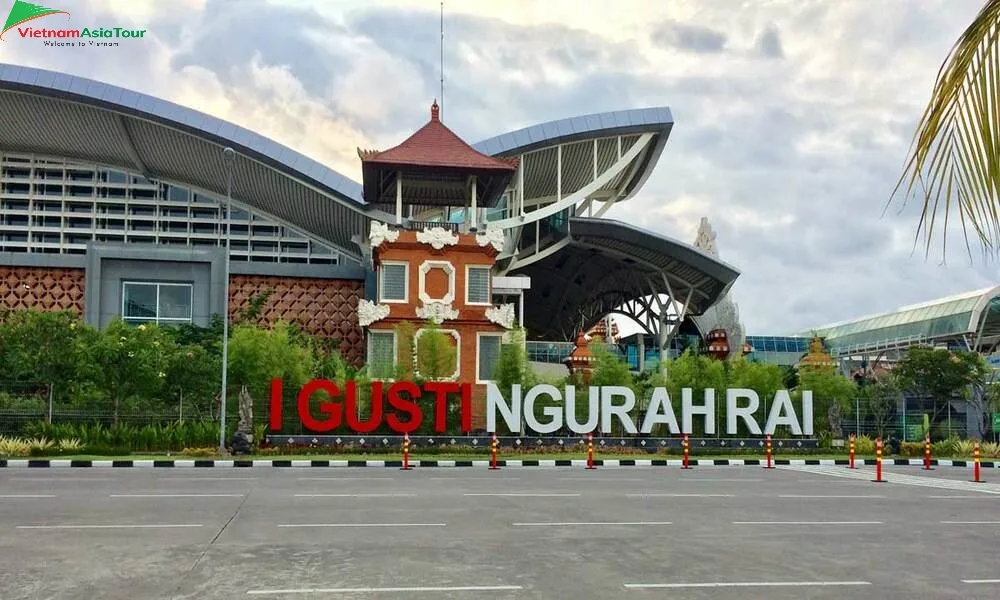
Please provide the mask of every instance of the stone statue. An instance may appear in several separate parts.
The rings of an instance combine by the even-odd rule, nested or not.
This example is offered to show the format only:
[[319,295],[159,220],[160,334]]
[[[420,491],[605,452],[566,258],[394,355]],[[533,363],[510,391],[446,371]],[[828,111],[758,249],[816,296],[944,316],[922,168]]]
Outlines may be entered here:
[[841,413],[839,404],[836,402],[832,402],[828,411],[828,421],[830,428],[830,432],[834,439],[840,439],[843,437]]
[[252,434],[253,428],[253,420],[252,416],[253,406],[253,402],[246,386],[243,386],[239,395],[239,418],[237,430],[248,434]]

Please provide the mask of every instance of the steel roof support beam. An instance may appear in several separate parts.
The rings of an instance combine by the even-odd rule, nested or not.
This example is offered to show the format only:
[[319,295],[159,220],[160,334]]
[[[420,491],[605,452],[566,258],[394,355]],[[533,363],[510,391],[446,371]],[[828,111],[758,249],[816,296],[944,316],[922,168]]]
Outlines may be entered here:
[[146,165],[139,155],[132,136],[124,117],[120,114],[115,114],[114,122],[116,123],[119,134],[125,142],[125,147],[130,159],[133,163],[134,168],[138,170],[146,179],[154,179]]
[[556,214],[569,207],[574,206],[611,181],[632,163],[650,143],[655,135],[647,133],[641,135],[631,148],[606,170],[595,179],[575,192],[550,205],[514,219],[505,219],[492,223],[493,226],[506,229],[530,222],[538,221],[546,217]]

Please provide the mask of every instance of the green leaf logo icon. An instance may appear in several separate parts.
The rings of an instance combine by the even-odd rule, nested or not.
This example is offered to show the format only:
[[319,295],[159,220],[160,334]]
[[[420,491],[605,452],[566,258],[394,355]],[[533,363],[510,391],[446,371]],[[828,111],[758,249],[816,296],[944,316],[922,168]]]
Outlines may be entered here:
[[69,12],[49,8],[19,0],[15,0],[13,5],[0,34],[0,41],[5,41],[2,36],[9,30],[31,20],[55,14],[64,14],[69,16]]

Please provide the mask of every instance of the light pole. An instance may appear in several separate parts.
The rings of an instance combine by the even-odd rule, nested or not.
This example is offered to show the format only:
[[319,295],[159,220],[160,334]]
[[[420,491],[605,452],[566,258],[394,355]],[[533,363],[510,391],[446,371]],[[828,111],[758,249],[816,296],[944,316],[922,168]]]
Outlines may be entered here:
[[226,147],[223,151],[227,174],[227,196],[224,220],[225,224],[225,232],[224,287],[224,320],[222,356],[221,400],[220,423],[219,453],[223,455],[226,451],[225,439],[226,435],[227,378],[228,372],[229,292],[229,279],[231,246],[230,231],[230,217],[232,197],[232,183],[235,158],[235,151],[230,147]]

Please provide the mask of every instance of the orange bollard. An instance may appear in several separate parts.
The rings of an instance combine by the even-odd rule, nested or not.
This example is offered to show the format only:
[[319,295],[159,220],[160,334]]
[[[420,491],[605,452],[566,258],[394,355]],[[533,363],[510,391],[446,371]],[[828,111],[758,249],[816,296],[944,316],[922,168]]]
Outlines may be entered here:
[[882,478],[882,442],[881,438],[876,438],[876,479],[872,481],[881,483],[887,481]]
[[766,447],[766,464],[765,469],[773,469],[774,467],[772,464],[772,439],[771,434],[768,434],[766,438],[765,449]]
[[855,469],[855,434],[852,433],[850,437],[849,446],[849,469]]
[[683,460],[682,469],[690,469],[689,462],[689,439],[687,434],[685,434],[682,441],[683,455]]
[[588,450],[587,465],[586,469],[591,470],[596,469],[593,458],[593,437],[592,433],[588,435]]
[[404,434],[403,449],[403,465],[400,470],[411,470],[412,468],[409,464],[409,443],[408,433]]
[[925,443],[924,470],[932,470],[931,465],[931,443],[929,434],[925,436]]
[[981,479],[980,466],[980,444],[977,440],[974,447],[973,457],[974,461],[974,478],[973,482],[980,483],[985,482]]
[[491,464],[489,468],[491,470],[498,470],[497,461],[498,442],[497,437],[495,432],[493,435],[491,447]]

